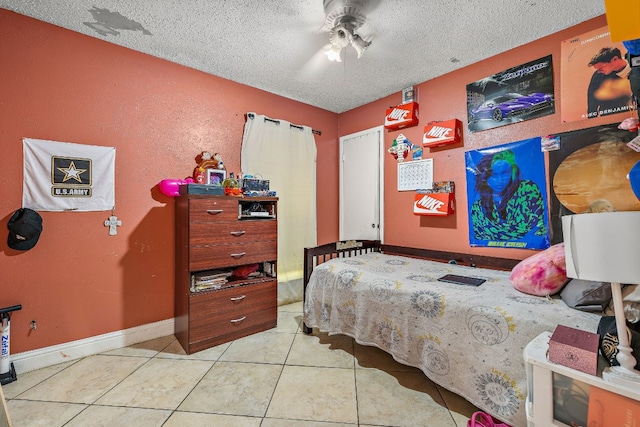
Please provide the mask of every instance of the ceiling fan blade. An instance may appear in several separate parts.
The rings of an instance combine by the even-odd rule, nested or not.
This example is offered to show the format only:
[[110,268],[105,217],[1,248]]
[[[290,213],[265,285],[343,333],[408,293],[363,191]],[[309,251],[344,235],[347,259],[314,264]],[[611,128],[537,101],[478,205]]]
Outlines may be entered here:
[[381,2],[381,0],[366,0],[364,5],[363,7],[365,14],[368,14],[372,12],[376,9],[377,9]]
[[355,33],[363,39],[368,42],[371,42],[378,35],[373,25],[368,22],[365,22],[364,24],[359,27],[355,30]]
[[329,13],[332,10],[340,8],[342,9],[349,10],[349,9],[353,10],[354,8],[358,10],[362,13],[367,14],[374,11],[380,4],[382,0],[323,0],[323,6],[325,13]]
[[312,55],[310,59],[305,62],[295,74],[295,79],[301,81],[315,77],[317,74],[322,72],[330,63],[325,53],[325,52],[331,48],[331,44],[326,44],[319,49]]
[[329,33],[331,30],[332,29],[328,27],[326,23],[324,23],[321,27],[317,28],[313,33],[315,35]]

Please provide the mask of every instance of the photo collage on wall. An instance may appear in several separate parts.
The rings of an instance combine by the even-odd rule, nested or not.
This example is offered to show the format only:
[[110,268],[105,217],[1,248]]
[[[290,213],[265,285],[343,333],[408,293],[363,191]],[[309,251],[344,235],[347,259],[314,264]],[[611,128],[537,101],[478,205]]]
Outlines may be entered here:
[[544,156],[541,150],[541,137],[465,152],[470,246],[530,249],[547,249],[550,245],[546,179],[544,164]]
[[467,85],[467,100],[468,128],[470,132],[477,132],[548,115],[553,114],[555,110],[552,55],[500,72]]

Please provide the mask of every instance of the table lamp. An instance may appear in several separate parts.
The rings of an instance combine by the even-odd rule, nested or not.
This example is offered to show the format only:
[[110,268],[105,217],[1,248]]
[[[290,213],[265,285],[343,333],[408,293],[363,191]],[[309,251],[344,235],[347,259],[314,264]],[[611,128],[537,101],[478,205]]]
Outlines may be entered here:
[[629,211],[627,212],[612,212],[577,214],[562,217],[563,233],[565,248],[567,276],[583,280],[611,282],[612,298],[619,344],[616,359],[620,365],[604,368],[603,380],[635,388],[640,387],[640,371],[635,370],[636,360],[632,354],[622,299],[621,284],[640,284],[640,212]]

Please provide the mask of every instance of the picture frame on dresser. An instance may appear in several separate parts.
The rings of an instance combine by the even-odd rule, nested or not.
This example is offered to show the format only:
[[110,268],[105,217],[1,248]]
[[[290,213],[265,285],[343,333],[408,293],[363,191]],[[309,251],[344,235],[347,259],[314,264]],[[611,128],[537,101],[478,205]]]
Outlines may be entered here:
[[222,186],[222,184],[226,178],[226,170],[218,169],[206,169],[206,185],[213,185]]

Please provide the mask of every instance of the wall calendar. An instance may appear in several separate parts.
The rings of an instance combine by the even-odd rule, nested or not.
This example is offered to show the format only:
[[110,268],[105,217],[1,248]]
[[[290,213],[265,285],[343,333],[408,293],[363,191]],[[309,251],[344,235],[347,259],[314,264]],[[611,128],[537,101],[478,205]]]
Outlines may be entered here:
[[424,159],[398,163],[398,191],[414,191],[420,189],[431,189],[433,186],[433,159]]

